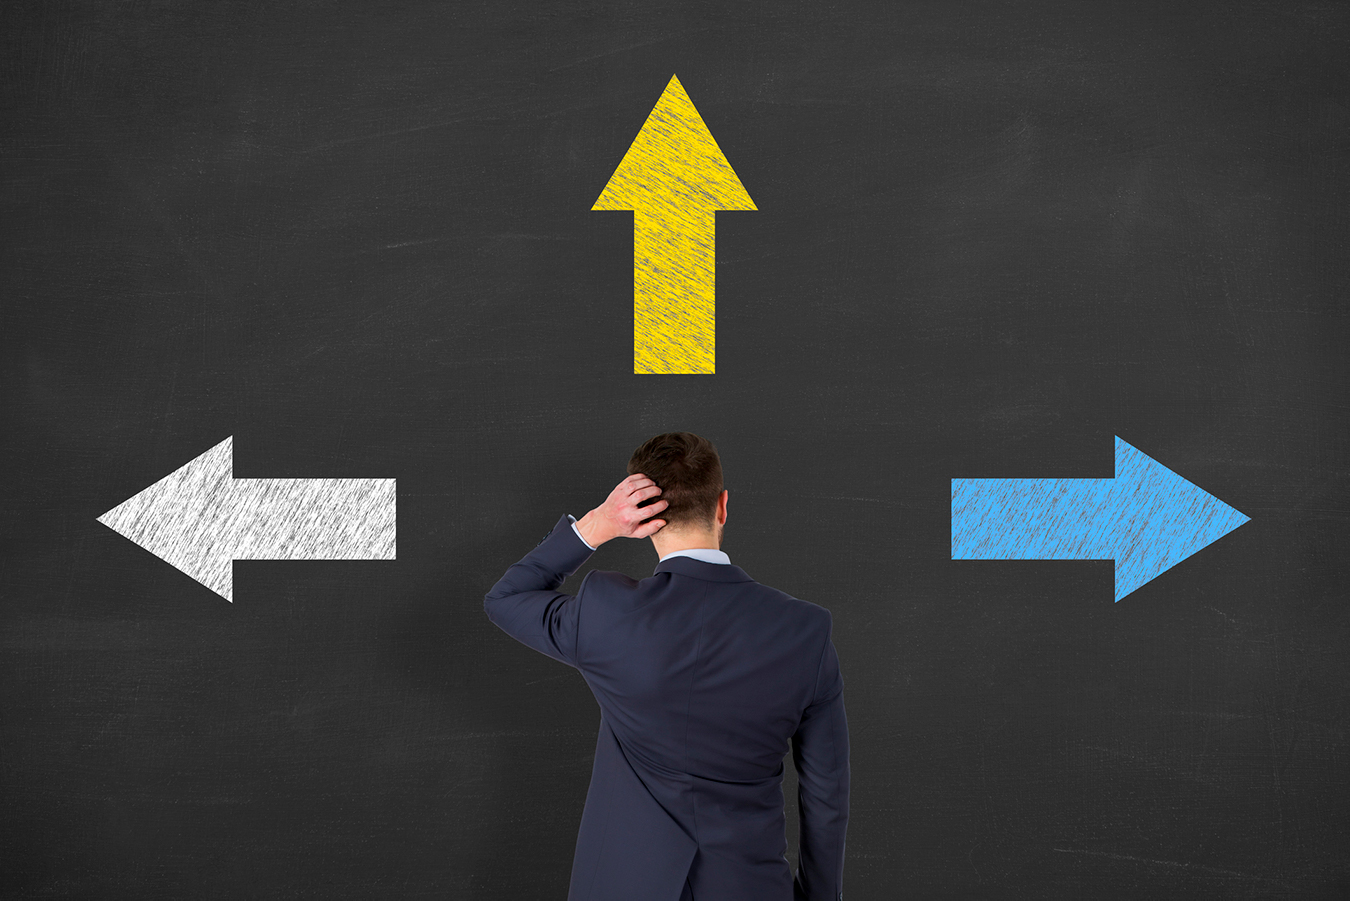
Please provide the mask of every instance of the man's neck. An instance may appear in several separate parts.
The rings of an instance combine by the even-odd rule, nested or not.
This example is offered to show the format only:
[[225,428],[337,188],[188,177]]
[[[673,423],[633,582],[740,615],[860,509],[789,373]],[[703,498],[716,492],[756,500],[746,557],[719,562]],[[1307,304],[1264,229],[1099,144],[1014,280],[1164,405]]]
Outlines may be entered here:
[[652,536],[653,545],[659,556],[663,557],[677,551],[696,549],[719,549],[719,543],[713,534],[707,531],[674,534],[667,536],[661,536],[663,540],[658,541],[656,536]]

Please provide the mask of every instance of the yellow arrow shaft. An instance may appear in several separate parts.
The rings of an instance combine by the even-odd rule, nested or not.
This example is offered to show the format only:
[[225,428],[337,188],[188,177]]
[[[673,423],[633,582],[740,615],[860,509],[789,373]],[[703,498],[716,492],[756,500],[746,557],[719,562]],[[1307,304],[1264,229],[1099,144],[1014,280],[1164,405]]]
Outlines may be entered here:
[[715,372],[715,210],[675,210],[668,206],[660,215],[634,210],[634,372],[661,374],[710,374]]

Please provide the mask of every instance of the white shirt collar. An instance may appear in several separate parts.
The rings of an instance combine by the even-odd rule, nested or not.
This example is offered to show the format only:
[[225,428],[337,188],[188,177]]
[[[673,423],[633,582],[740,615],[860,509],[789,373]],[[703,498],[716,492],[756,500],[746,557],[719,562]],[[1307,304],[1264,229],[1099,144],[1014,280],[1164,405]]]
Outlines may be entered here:
[[729,556],[721,550],[709,548],[690,548],[671,552],[661,557],[658,562],[662,562],[674,556],[688,556],[709,563],[730,564]]

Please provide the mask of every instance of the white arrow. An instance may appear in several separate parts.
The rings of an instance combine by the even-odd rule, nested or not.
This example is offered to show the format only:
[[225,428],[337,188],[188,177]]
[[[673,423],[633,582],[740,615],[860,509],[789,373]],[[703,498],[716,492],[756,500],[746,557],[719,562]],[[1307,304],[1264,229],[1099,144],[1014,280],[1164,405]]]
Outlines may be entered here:
[[98,518],[103,523],[232,602],[232,572],[234,559],[395,559],[396,479],[233,479],[232,436]]

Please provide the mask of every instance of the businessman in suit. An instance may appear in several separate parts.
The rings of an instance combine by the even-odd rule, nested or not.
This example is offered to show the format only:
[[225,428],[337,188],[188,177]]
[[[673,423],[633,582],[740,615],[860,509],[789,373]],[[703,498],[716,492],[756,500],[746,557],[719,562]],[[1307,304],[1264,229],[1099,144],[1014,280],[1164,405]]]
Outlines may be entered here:
[[[568,899],[582,901],[840,901],[849,797],[849,747],[840,673],[829,610],[758,583],[720,550],[729,501],[716,448],[707,440],[690,432],[658,434],[634,451],[625,477],[603,503],[578,520],[568,514],[485,595],[485,611],[491,621],[518,641],[579,670],[600,705],[601,716],[592,774],[576,843]],[[639,581],[609,570],[590,571],[574,596],[556,590],[601,544],[618,537],[651,539],[660,559],[652,576]],[[794,878],[787,863],[782,778],[789,741],[799,780],[799,865]]]

